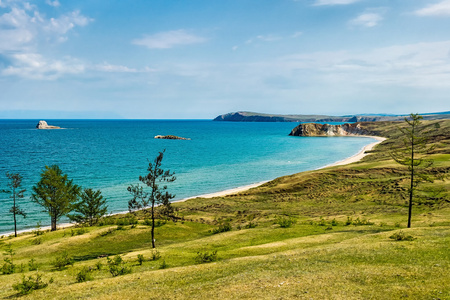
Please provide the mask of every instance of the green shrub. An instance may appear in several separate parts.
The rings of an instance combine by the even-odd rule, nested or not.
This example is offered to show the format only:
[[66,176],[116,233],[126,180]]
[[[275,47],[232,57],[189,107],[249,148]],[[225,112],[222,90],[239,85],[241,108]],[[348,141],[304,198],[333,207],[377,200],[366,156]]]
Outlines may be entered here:
[[9,258],[4,258],[4,262],[5,261],[1,268],[2,275],[3,274],[7,275],[9,274],[13,274],[15,271],[16,266],[13,263]]
[[31,258],[29,262],[28,261],[28,265],[29,271],[34,271],[38,269],[38,264],[36,263],[34,258]]
[[345,221],[345,226],[352,225],[353,223],[353,218],[351,217],[347,217],[347,221]]
[[73,262],[73,258],[68,255],[67,251],[64,251],[62,254],[55,258],[54,262],[53,260],[53,265],[56,269],[61,270],[65,267],[69,265],[73,265],[74,261]]
[[291,218],[287,217],[277,217],[275,223],[276,224],[277,224],[282,228],[288,228],[292,226],[295,222],[296,221]]
[[93,279],[92,274],[92,269],[89,267],[84,267],[77,273],[76,277],[76,281],[79,283],[89,281]]
[[160,269],[165,269],[169,266],[166,264],[165,258],[160,265],[159,268]]
[[39,237],[37,237],[33,239],[32,238],[31,243],[34,245],[40,245],[42,243],[42,239]]
[[402,230],[391,235],[389,238],[398,241],[412,241],[416,239],[416,238],[410,235],[406,235]]
[[32,276],[25,277],[24,275],[22,278],[22,282],[13,285],[13,289],[19,292],[19,294],[24,295],[29,294],[34,290],[40,289],[44,288],[48,286],[48,283],[43,282],[42,279],[42,275],[38,273],[37,273],[35,278]]
[[331,226],[338,226],[338,221],[335,219],[334,218],[331,222]]
[[114,258],[110,259],[108,256],[107,261],[109,268],[109,270],[113,277],[114,277],[131,273],[131,268],[127,267],[125,263],[120,255],[116,255]]
[[103,267],[103,265],[101,261],[98,261],[95,265],[95,266],[97,270],[101,270]]
[[320,217],[320,219],[318,223],[319,226],[326,226],[327,225],[325,219],[322,217]]
[[71,229],[71,236],[78,235],[83,235],[83,234],[88,232],[88,230],[86,228],[82,227],[81,228]]
[[154,249],[153,248],[151,256],[151,260],[154,261],[159,260],[161,257],[160,252],[158,250]]
[[213,235],[214,234],[230,231],[232,230],[232,227],[230,223],[228,222],[224,222],[226,223],[219,224],[219,227],[215,229],[212,230]]
[[197,252],[197,257],[196,255],[195,261],[198,263],[207,263],[217,261],[218,257],[217,256],[217,252],[216,250],[209,253],[208,251],[202,252]]
[[41,230],[41,222],[39,221],[38,223],[37,221],[36,230],[32,231],[32,232],[36,237],[39,236],[43,235],[44,233],[45,232]]
[[254,222],[251,221],[245,225],[245,226],[243,227],[247,229],[254,228],[258,225],[256,224],[258,223]]
[[140,265],[142,265],[145,260],[144,256],[142,254],[138,254],[137,258],[139,266]]

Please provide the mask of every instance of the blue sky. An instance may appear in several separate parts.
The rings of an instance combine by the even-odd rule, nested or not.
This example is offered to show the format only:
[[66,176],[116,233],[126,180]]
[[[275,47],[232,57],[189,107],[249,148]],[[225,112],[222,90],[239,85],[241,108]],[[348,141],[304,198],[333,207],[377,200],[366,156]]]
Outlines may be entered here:
[[241,110],[285,114],[322,114],[337,115],[367,113],[387,113],[434,112],[450,110],[450,0],[165,0],[44,0],[38,1],[0,0],[0,118],[68,118],[209,119],[223,113]]

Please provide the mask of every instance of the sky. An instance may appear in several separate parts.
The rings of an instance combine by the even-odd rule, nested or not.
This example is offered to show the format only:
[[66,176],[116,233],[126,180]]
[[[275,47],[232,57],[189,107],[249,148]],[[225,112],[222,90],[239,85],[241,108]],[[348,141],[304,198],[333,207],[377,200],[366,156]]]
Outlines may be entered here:
[[450,111],[450,0],[129,0],[42,0],[38,1],[0,0],[0,118],[36,119],[211,119],[221,114],[237,111],[248,111],[279,114],[315,114],[342,115],[372,113],[406,114]]

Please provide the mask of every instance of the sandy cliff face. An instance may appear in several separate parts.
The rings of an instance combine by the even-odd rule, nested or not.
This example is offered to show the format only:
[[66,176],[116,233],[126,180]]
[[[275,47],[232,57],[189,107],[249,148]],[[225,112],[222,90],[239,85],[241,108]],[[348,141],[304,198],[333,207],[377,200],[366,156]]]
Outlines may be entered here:
[[360,123],[347,124],[337,125],[324,124],[310,123],[303,123],[294,128],[289,135],[292,136],[341,136],[364,135],[370,135],[371,133],[363,128]]

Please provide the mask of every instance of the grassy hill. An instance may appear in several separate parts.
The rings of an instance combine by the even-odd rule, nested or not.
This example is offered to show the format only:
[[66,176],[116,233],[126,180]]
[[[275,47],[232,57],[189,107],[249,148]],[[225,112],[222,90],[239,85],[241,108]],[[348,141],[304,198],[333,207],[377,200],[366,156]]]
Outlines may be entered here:
[[[29,262],[33,259],[43,282],[51,282],[48,286],[20,298],[45,299],[54,298],[65,299],[268,299],[450,299],[450,190],[449,179],[423,184],[413,210],[412,229],[406,229],[407,211],[407,170],[391,160],[387,152],[399,143],[400,137],[396,126],[404,126],[401,122],[379,122],[370,126],[382,136],[389,137],[360,162],[348,165],[301,173],[276,179],[261,186],[235,195],[210,199],[198,198],[174,204],[182,221],[162,221],[156,232],[157,251],[151,250],[150,227],[145,224],[143,213],[110,217],[102,221],[102,226],[69,228],[52,232],[23,234],[16,238],[4,237],[0,240],[2,251],[1,260],[10,257],[4,253],[10,244],[15,253],[16,273],[0,276],[0,297],[5,299],[19,296],[12,286],[22,281],[23,276],[36,278],[37,271],[30,271]],[[429,173],[448,173],[450,169],[450,120],[423,122],[432,130],[430,141],[436,146],[430,155],[436,162]],[[119,267],[131,270],[130,274],[113,277],[106,261],[120,254],[125,263]],[[73,259],[73,264],[58,270],[54,262],[64,254]],[[85,282],[77,283],[83,268],[91,279]],[[142,255],[145,260],[141,265],[137,255]]]

